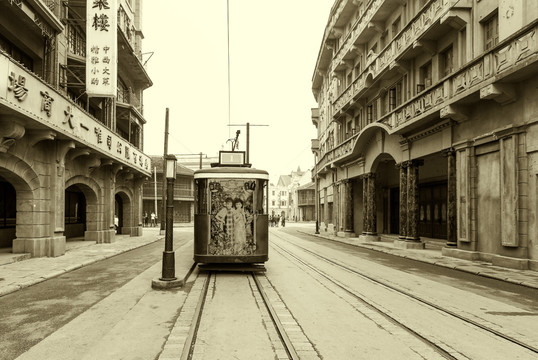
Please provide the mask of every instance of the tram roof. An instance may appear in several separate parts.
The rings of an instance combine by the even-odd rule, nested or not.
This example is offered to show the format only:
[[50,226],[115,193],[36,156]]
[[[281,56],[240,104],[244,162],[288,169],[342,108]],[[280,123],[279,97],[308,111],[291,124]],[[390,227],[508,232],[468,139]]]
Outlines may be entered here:
[[202,169],[194,171],[194,179],[207,178],[252,178],[269,180],[269,175],[267,171],[253,168],[241,167],[215,167],[213,168]]

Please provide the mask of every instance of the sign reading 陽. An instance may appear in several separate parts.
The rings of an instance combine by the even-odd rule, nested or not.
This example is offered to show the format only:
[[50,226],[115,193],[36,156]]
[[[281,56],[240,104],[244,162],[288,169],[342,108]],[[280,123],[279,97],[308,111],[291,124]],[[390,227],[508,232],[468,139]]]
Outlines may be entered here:
[[86,91],[88,96],[111,97],[116,96],[117,76],[117,0],[87,0],[86,43]]

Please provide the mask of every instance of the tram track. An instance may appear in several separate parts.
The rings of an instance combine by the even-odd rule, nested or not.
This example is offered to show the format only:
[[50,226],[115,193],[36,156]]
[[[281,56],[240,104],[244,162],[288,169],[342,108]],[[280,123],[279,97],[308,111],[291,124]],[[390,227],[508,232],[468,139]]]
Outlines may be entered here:
[[[461,321],[493,335],[499,338],[526,349],[538,355],[538,348],[506,334],[485,324],[464,316],[403,289],[352,268],[320,254],[296,243],[290,241],[285,237],[290,235],[283,236],[273,231],[271,235],[330,265],[341,269],[357,276],[363,279],[397,293],[435,310],[441,312]],[[448,359],[456,359],[462,357],[454,355],[454,351],[441,342],[436,339],[430,339],[428,335],[416,331],[395,317],[389,314],[373,302],[351,290],[345,285],[337,281],[318,267],[297,255],[297,254],[271,242],[271,247],[282,255],[291,258],[294,262],[298,262],[307,268],[313,271],[325,279],[372,308],[381,314],[416,336],[426,343],[433,347],[439,354]]]
[[[291,314],[284,315],[288,320],[285,326],[280,319],[283,311],[286,312],[285,306],[279,306],[278,311],[272,303],[282,301],[268,280],[264,275],[259,275],[255,272],[246,272],[244,273],[234,273],[233,276],[241,276],[246,277],[251,291],[241,290],[237,290],[245,293],[250,292],[260,311],[260,315],[275,354],[275,358],[296,360],[302,358],[295,349],[291,340],[285,329],[290,327]],[[192,319],[190,332],[185,342],[181,359],[186,360],[196,359],[203,356],[203,350],[198,349],[204,346],[204,341],[201,336],[201,323],[208,320],[204,318],[204,314],[208,313],[208,307],[217,305],[211,305],[211,300],[219,289],[217,285],[219,271],[207,271],[199,273],[197,281],[202,280],[203,284]],[[291,325],[291,326],[300,327],[297,323]],[[311,351],[315,352],[312,346]]]

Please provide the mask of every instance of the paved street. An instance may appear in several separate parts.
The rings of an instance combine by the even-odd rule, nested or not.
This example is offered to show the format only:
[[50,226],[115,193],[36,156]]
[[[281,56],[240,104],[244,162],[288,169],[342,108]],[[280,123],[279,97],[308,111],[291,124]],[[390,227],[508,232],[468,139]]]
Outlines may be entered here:
[[[504,350],[526,359],[532,351],[519,346],[442,314],[393,292],[403,290],[422,300],[493,329],[538,349],[536,317],[538,313],[538,276],[533,271],[518,271],[442,257],[439,250],[398,250],[383,242],[359,244],[357,239],[336,239],[327,235],[313,236],[313,224],[289,224],[284,228],[270,228],[271,245],[266,274],[259,278],[282,324],[301,358],[347,359],[362,358],[401,358],[401,354],[407,354],[407,358],[435,358],[439,355],[419,337],[394,328],[393,321],[401,322],[448,352],[480,358],[469,340],[481,338],[484,343],[491,341],[491,353],[486,358],[502,358]],[[198,303],[206,275],[195,270],[184,288],[170,291],[151,290],[151,280],[160,276],[163,240],[156,229],[147,229],[141,238],[122,238],[110,245],[73,244],[64,257],[31,259],[2,265],[0,308],[3,328],[9,331],[0,337],[2,351],[0,358],[41,359],[48,358],[127,359],[180,358],[188,333],[195,323],[191,309]],[[254,294],[255,285],[242,274],[218,274],[213,279],[206,312],[200,323],[194,358],[212,358],[218,352],[246,359],[254,351],[279,347],[274,342],[278,337],[271,333],[267,315],[262,332],[259,321],[238,321],[237,317],[250,309],[249,319],[256,319],[255,308],[261,309],[260,300]],[[192,264],[192,227],[175,228],[176,276],[186,276]],[[396,289],[383,289],[360,276],[370,277]],[[375,313],[374,308],[384,309],[394,320],[390,321]],[[319,254],[348,268],[340,269],[313,254]]]

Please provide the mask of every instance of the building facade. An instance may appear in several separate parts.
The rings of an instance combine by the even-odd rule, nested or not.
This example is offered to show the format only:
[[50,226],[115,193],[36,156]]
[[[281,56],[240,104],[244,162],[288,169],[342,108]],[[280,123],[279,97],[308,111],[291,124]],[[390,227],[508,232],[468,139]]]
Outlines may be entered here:
[[[212,163],[218,163],[218,157],[212,157],[202,154],[177,154],[176,175],[176,179],[174,183],[174,223],[193,223],[194,219],[194,170],[210,168]],[[164,219],[162,199],[163,181],[163,156],[150,156],[152,165],[152,177],[145,180],[143,187],[143,218],[146,225],[151,226],[151,214],[155,213],[158,225],[162,219]]]
[[311,182],[303,185],[298,186],[295,191],[296,197],[294,201],[297,205],[296,204],[297,210],[296,221],[316,221],[315,204],[315,183]]
[[[173,215],[174,223],[190,223],[194,221],[194,171],[179,162],[176,165],[176,178],[174,182],[174,213]],[[165,218],[162,199],[163,191],[163,157],[151,156],[153,171],[152,177],[144,182],[143,191],[143,211],[144,225],[151,226],[151,214],[154,213],[157,218],[157,223],[160,224],[160,221]]]
[[299,214],[299,210],[297,206],[297,195],[296,190],[299,185],[301,179],[305,173],[298,168],[296,171],[292,171],[289,175],[280,175],[276,185],[271,183],[269,186],[269,214],[272,216],[277,216],[283,217],[287,220],[296,220]]
[[[114,242],[116,232],[136,236],[142,234],[142,185],[145,178],[151,176],[151,160],[143,151],[143,90],[152,85],[141,61],[141,0],[88,1],[32,0],[0,1],[0,246],[10,248],[15,253],[29,253],[34,257],[63,255],[67,239],[76,237],[99,243]],[[93,45],[87,50],[87,28],[114,34],[114,41],[100,49]],[[95,85],[101,81],[112,89],[112,94],[88,96],[89,82]],[[108,55],[113,53],[117,60],[117,72],[110,64],[115,63]],[[95,67],[87,69],[90,60]],[[89,80],[87,74],[96,75]],[[105,12],[112,11],[110,18]]]
[[311,141],[317,164],[313,172],[316,185],[317,214],[324,228],[341,236],[359,236],[376,241],[380,236],[392,238],[397,246],[408,248],[424,248],[424,238],[446,239],[443,255],[490,262],[500,266],[538,270],[537,212],[538,196],[538,130],[536,114],[538,110],[538,3],[530,0],[336,0],[331,10],[314,71],[312,87],[319,108],[312,109],[312,119],[319,136]]

